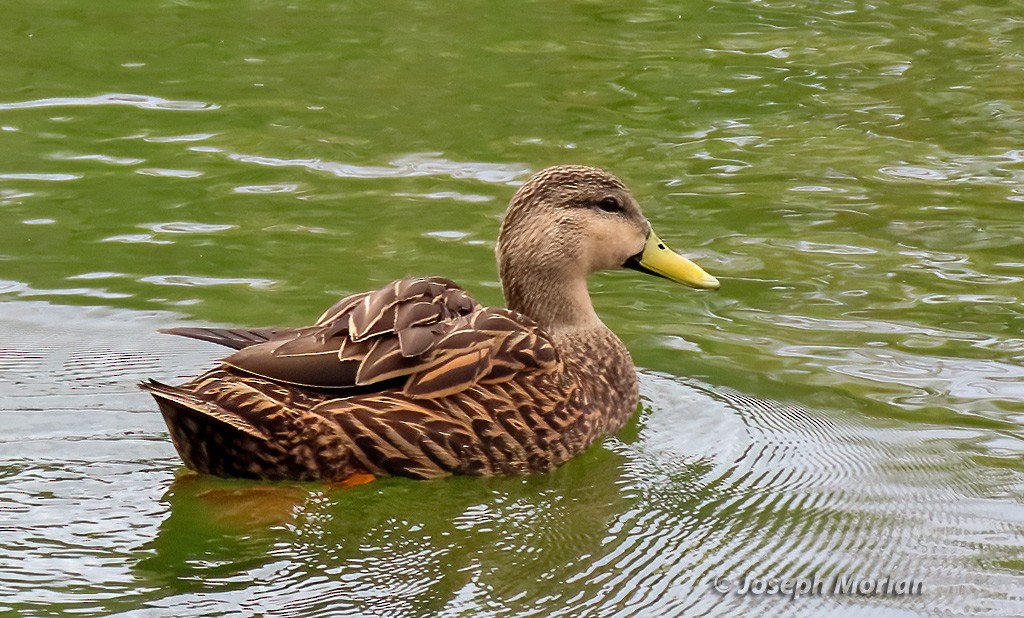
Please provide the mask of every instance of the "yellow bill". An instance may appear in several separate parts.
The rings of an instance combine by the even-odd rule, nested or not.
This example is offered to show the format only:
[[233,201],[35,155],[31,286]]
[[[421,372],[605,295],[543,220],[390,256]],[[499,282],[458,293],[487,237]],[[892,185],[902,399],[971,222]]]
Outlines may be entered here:
[[719,281],[696,264],[668,248],[665,244],[652,230],[647,237],[646,244],[642,252],[630,258],[624,266],[643,272],[661,277],[698,289],[705,289],[714,290],[720,287]]

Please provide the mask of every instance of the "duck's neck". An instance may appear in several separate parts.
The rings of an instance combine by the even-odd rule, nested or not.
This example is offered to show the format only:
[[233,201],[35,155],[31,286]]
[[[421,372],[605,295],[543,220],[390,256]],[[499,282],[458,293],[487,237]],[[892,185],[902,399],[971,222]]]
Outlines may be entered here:
[[557,280],[543,272],[519,273],[514,277],[503,276],[503,291],[507,307],[530,317],[553,335],[568,331],[579,331],[605,327],[595,312],[589,295],[584,277]]
[[586,411],[598,413],[586,443],[601,435],[618,431],[636,411],[639,398],[636,372],[628,351],[614,333],[604,325],[595,312],[587,290],[585,277],[554,276],[539,272],[516,271],[514,276],[502,267],[503,288],[507,307],[533,318],[552,338],[565,365],[565,375],[577,381],[580,385],[572,404]]

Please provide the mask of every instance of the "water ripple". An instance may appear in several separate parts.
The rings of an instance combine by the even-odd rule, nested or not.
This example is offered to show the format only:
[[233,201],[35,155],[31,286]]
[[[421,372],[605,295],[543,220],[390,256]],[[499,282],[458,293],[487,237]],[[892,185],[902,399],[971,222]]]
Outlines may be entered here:
[[84,176],[80,174],[60,173],[6,173],[0,175],[0,179],[5,180],[33,180],[57,182],[61,182],[80,179]]
[[203,276],[179,275],[154,275],[140,278],[139,281],[160,285],[179,286],[199,286],[242,285],[257,289],[269,289],[280,283],[276,280],[257,278],[227,278]]
[[[1022,480],[1014,464],[963,465],[977,456],[1019,458],[1022,440],[976,429],[914,426],[870,427],[855,416],[800,408],[661,374],[641,374],[646,409],[634,427],[549,474],[507,479],[455,478],[430,483],[392,479],[340,492],[309,484],[259,484],[184,476],[171,482],[177,462],[158,414],[131,383],[145,376],[180,373],[209,361],[216,349],[154,333],[172,322],[168,315],[11,302],[0,306],[0,319],[13,327],[0,346],[0,391],[4,396],[0,499],[5,506],[5,525],[0,528],[0,581],[7,603],[32,612],[49,604],[105,615],[141,607],[186,615],[218,614],[230,607],[250,614],[272,605],[277,614],[603,616],[664,615],[788,615],[793,603],[713,593],[710,582],[717,576],[826,577],[848,574],[911,576],[926,583],[925,597],[807,597],[800,600],[802,614],[916,612],[965,615],[982,603],[1007,616],[1019,610],[1019,510],[1004,497],[1019,495]],[[120,277],[122,273],[97,271],[82,278]]]
[[121,235],[115,235],[103,238],[100,242],[116,242],[132,244],[138,243],[149,244],[173,244],[173,241],[169,240],[155,238],[153,234],[123,234]]
[[450,201],[459,201],[473,203],[479,203],[493,201],[494,197],[477,194],[470,194],[453,191],[441,191],[437,192],[419,194],[415,193],[395,193],[395,197],[408,197],[432,199]]
[[145,158],[119,157],[101,154],[82,154],[78,155],[62,154],[55,154],[50,157],[57,160],[76,161],[96,161],[110,165],[127,166],[137,165],[145,162]]
[[116,93],[109,93],[90,97],[61,97],[4,103],[0,103],[0,110],[30,109],[34,108],[115,105],[135,107],[141,109],[177,111],[209,111],[219,109],[220,105],[195,101],[166,99],[159,97],[144,95]]
[[143,168],[135,171],[138,174],[149,176],[162,177],[189,178],[197,178],[203,176],[204,172],[196,170],[168,169],[164,168]]
[[145,224],[138,226],[159,233],[185,234],[196,233],[209,233],[229,230],[239,227],[234,224],[207,224],[194,222],[176,221],[172,222]]
[[202,141],[215,137],[219,134],[215,133],[195,133],[190,134],[163,136],[147,136],[143,137],[144,141],[152,143],[183,143]]
[[292,193],[298,191],[300,185],[293,183],[280,183],[278,184],[252,185],[243,185],[234,187],[232,191],[236,193],[249,194],[263,194],[286,193]]
[[22,297],[57,296],[80,296],[98,299],[112,300],[129,298],[133,295],[128,293],[114,292],[100,288],[37,288],[23,282],[8,280],[0,280],[0,294],[15,294]]
[[938,405],[952,397],[962,402],[973,401],[990,404],[994,401],[1018,402],[1024,399],[1024,367],[995,360],[917,355],[894,349],[849,349],[832,346],[806,346],[788,345],[776,349],[779,356],[797,356],[812,359],[830,371],[850,377],[888,385],[897,395],[882,390],[876,396],[900,406],[920,407],[926,405]]
[[231,153],[227,153],[228,158],[240,162],[275,167],[301,167],[346,178],[386,178],[432,176],[445,176],[457,179],[467,178],[489,183],[516,184],[529,172],[529,168],[520,165],[476,162],[463,162],[453,161],[440,157],[440,153],[411,154],[392,160],[389,166],[366,166],[327,161],[320,159],[289,159],[265,156]]

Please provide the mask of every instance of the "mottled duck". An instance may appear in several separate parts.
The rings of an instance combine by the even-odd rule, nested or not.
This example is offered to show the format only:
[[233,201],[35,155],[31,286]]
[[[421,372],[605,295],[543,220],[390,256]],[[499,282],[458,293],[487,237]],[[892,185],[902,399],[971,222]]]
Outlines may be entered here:
[[597,271],[627,267],[701,289],[717,289],[718,281],[689,260],[668,249],[655,234],[630,191],[613,175],[589,166],[557,166],[538,172],[515,193],[504,216],[496,251],[506,307],[484,307],[448,278],[430,277],[401,279],[376,290],[344,297],[309,327],[240,329],[176,328],[167,332],[221,344],[237,350],[201,376],[177,387],[150,380],[139,385],[155,397],[179,454],[189,468],[216,476],[342,482],[357,475],[398,475],[424,479],[452,474],[501,475],[550,470],[589,446],[596,438],[617,432],[638,408],[637,375],[627,349],[596,315],[587,290],[587,276]]

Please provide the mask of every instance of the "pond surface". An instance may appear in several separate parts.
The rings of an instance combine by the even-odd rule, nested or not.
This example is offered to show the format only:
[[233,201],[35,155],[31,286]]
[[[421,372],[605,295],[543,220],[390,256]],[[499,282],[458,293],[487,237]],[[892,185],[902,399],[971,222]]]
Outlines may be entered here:
[[[0,464],[0,615],[378,615],[383,616],[1024,615],[1024,96],[1024,2],[599,2],[322,3],[307,1],[72,2],[6,6],[0,32]],[[515,187],[534,171],[557,162],[605,166],[630,183],[660,235],[723,281],[719,293],[699,293],[627,272],[598,275],[590,285],[599,314],[626,343],[642,371],[643,410],[628,428],[550,474],[516,478],[388,479],[350,489],[213,480],[185,474],[152,400],[133,387],[137,379],[182,379],[213,363],[217,348],[157,334],[166,326],[306,324],[338,297],[409,275],[443,274],[460,282],[485,304],[502,303],[492,252],[501,214]],[[745,578],[825,579],[825,592],[802,597],[737,592]],[[838,577],[920,582],[920,594],[833,594]]]

